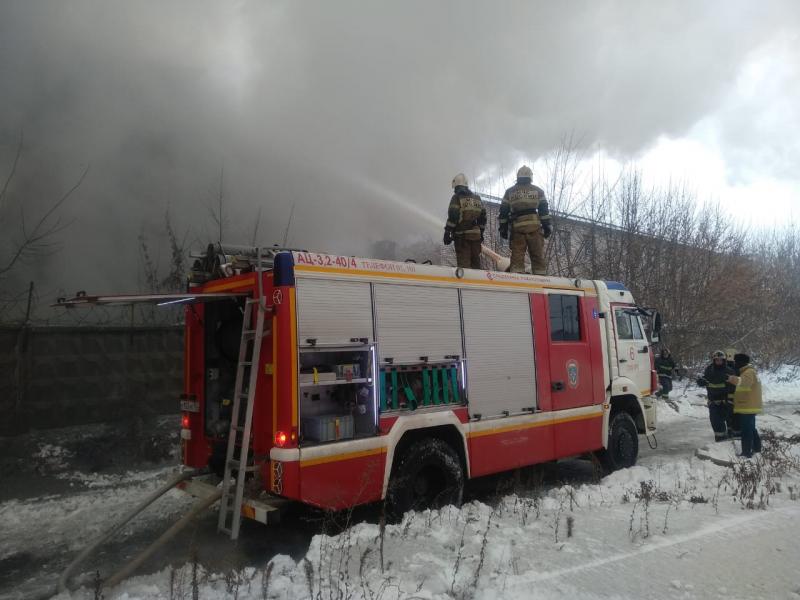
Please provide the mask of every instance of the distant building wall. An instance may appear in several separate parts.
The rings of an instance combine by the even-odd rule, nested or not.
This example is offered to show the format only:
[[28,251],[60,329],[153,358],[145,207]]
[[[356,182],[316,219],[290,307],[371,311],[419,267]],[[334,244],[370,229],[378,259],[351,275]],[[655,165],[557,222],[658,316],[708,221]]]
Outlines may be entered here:
[[182,390],[183,328],[170,326],[166,327],[42,327],[0,328],[0,435],[14,435],[29,430],[125,419],[135,416],[172,413],[178,411],[178,397]]

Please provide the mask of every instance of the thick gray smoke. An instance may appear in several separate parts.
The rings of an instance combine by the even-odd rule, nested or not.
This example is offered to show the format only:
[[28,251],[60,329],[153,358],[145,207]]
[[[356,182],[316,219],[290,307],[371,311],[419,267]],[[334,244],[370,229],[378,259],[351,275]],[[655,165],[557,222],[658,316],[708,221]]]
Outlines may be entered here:
[[[223,167],[227,242],[249,243],[259,206],[262,210],[259,241],[280,242],[292,203],[296,203],[289,242],[294,245],[347,254],[363,252],[374,239],[404,239],[416,233],[439,235],[441,225],[419,216],[427,212],[443,218],[452,176],[460,170],[472,175],[488,170],[511,172],[523,157],[534,158],[557,146],[564,133],[576,132],[587,143],[623,158],[633,157],[662,134],[679,136],[723,104],[751,52],[779,38],[796,47],[800,12],[797,1],[755,3],[750,1],[684,2],[303,2],[3,2],[0,9],[0,177],[5,177],[20,130],[25,132],[25,149],[12,192],[34,211],[69,186],[88,163],[91,172],[63,215],[74,222],[62,234],[63,248],[34,271],[43,288],[125,290],[136,286],[137,236],[143,229],[164,256],[163,215],[168,206],[179,232],[202,244],[217,237],[208,217],[219,187]],[[725,134],[740,158],[754,147],[769,148],[755,123],[741,123],[734,106],[728,108]],[[796,119],[789,135],[785,126],[773,128],[786,140],[798,140]],[[18,283],[30,279],[30,272],[17,273]],[[797,63],[789,82],[796,87]]]

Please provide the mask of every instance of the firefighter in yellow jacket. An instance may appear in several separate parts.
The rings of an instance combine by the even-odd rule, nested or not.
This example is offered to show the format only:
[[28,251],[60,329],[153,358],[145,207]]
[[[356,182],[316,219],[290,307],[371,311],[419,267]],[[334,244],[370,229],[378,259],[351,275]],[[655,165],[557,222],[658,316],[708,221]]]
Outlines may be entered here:
[[756,415],[762,412],[762,393],[760,381],[748,355],[741,353],[734,355],[734,362],[738,375],[731,375],[727,380],[736,386],[734,397],[734,412],[739,418],[739,424],[741,431],[741,441],[742,451],[740,457],[751,458],[753,453],[761,452],[761,442],[759,434],[756,428]]
[[525,257],[526,249],[530,257],[533,274],[546,274],[546,267],[544,256],[544,240],[551,235],[551,220],[547,201],[543,190],[532,184],[532,169],[524,165],[517,171],[517,183],[506,191],[501,204],[499,219],[499,234],[504,239],[510,239],[509,244],[511,249],[510,272],[525,273]]
[[483,240],[486,221],[486,211],[479,196],[469,190],[467,178],[462,172],[453,177],[452,185],[454,192],[448,208],[448,218],[446,223],[443,243],[447,245],[454,241],[458,267],[480,269],[481,244]]

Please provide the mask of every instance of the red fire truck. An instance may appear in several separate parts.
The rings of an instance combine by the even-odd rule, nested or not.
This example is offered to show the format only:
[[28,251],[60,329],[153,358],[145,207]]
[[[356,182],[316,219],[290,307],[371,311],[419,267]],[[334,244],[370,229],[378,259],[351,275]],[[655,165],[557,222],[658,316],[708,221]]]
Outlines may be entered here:
[[656,411],[652,396],[657,387],[650,342],[656,340],[661,321],[655,312],[638,307],[629,291],[620,283],[464,269],[296,251],[217,253],[215,266],[198,267],[202,280],[183,294],[156,298],[162,303],[185,302],[185,361],[181,432],[183,463],[190,467],[212,467],[224,476],[219,528],[237,537],[241,515],[265,522],[281,498],[334,510],[384,500],[395,514],[417,507],[460,502],[465,480],[564,457],[595,454],[611,469],[633,466],[638,456],[638,435],[656,433]]

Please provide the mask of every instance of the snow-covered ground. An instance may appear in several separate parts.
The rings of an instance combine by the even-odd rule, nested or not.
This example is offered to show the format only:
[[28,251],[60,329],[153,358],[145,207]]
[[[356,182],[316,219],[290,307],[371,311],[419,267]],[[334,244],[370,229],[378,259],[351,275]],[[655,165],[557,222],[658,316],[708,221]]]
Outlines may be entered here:
[[[419,598],[726,598],[800,598],[800,387],[800,382],[786,370],[763,376],[766,406],[757,423],[764,439],[764,452],[751,462],[735,459],[738,442],[714,444],[702,390],[677,382],[670,402],[659,406],[658,448],[648,449],[643,438],[639,465],[586,484],[581,477],[564,485],[526,485],[497,500],[488,495],[461,507],[407,514],[400,524],[381,527],[375,520],[359,523],[334,536],[313,535],[306,551],[293,555],[250,552],[237,570],[171,560],[172,566],[127,580],[116,589],[104,591],[105,597],[127,599],[198,598],[365,598],[372,599]],[[0,503],[0,558],[23,552],[34,557],[48,545],[61,544],[75,550],[128,504],[127,494],[143,494],[168,475],[163,469],[111,476],[69,475],[82,488],[80,493]],[[703,447],[720,462],[733,461],[732,467],[697,458],[694,451]],[[160,510],[177,512],[185,507],[177,494]],[[67,460],[63,453],[50,447],[41,451],[46,460]],[[59,598],[94,599],[94,592],[86,588]],[[234,552],[234,544],[218,538],[216,553]],[[89,516],[103,515],[92,527]],[[263,536],[275,534],[264,528]]]

